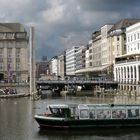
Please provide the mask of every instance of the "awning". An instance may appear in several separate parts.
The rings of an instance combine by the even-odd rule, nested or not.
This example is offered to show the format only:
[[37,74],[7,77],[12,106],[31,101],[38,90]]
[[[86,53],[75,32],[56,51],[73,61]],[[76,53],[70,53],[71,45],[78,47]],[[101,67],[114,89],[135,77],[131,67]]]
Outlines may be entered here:
[[103,71],[103,70],[108,68],[108,67],[112,65],[105,65],[103,66],[91,68],[87,68],[78,70],[75,72],[76,74],[80,73],[93,72]]

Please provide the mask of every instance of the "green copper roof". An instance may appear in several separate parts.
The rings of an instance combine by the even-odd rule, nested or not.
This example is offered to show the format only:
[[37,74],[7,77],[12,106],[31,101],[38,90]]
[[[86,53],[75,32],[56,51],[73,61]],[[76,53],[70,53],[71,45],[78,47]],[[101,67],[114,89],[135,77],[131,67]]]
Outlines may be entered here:
[[24,26],[19,23],[0,23],[0,32],[25,32],[25,28],[23,27]]

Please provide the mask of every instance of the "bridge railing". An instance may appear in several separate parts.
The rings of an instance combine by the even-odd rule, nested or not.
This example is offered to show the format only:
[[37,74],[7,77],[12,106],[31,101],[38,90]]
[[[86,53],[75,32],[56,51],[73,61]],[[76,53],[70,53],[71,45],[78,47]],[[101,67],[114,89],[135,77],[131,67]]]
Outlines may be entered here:
[[87,83],[96,84],[109,84],[113,83],[111,84],[115,83],[113,84],[117,83],[116,84],[118,83],[114,81],[102,80],[47,80],[45,81],[38,81],[35,83],[40,84],[46,84],[44,83],[49,84],[53,84],[51,83],[58,84],[73,84],[71,83],[76,84],[80,83],[89,84]]

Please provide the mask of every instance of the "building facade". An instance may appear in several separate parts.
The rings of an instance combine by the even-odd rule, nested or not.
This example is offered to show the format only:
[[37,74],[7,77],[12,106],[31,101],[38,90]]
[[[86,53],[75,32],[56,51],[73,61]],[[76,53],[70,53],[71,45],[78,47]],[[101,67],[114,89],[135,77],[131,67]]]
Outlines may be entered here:
[[77,52],[76,53],[76,71],[81,69],[85,68],[85,52],[86,50],[85,46],[81,46]]
[[52,76],[57,77],[58,75],[58,57],[56,56],[52,58],[51,61],[51,74]]
[[76,72],[88,74],[91,77],[96,77],[109,79],[113,79],[114,77],[114,69],[113,69],[115,61],[115,57],[122,56],[120,55],[126,54],[126,28],[138,22],[140,20],[134,19],[124,19],[114,24],[108,24],[101,27],[99,31],[95,31],[92,35],[91,39],[89,42],[89,50],[88,48],[89,54],[89,67],[87,67],[84,69],[79,70]]
[[66,51],[66,75],[69,76],[75,76],[76,66],[76,52],[79,50],[80,46],[71,46],[73,47],[67,50]]
[[108,32],[108,38],[109,54],[109,60],[110,64],[114,64],[115,62],[115,57],[116,57],[126,54],[126,28],[138,22],[140,20],[134,19],[125,19],[121,20],[115,24],[113,26]]
[[41,60],[41,61],[36,63],[36,78],[37,80],[41,78],[43,78],[41,77],[47,75],[47,73],[49,69],[47,58],[46,56],[43,56]]
[[125,90],[135,90],[140,91],[139,89],[140,73],[140,45],[139,47],[140,41],[140,22],[136,23],[137,24],[132,25],[126,29],[126,39],[127,37],[126,46],[126,55],[121,56],[116,58],[116,61],[114,67],[114,77],[115,81],[118,81],[120,85],[120,89]]
[[58,74],[59,78],[64,79],[65,77],[66,70],[65,69],[65,53],[58,56]]
[[109,52],[110,50],[109,49],[108,40],[107,36],[108,38],[108,32],[111,28],[113,25],[103,25],[105,26],[101,27],[101,64],[102,66],[109,65],[110,65],[109,60]]
[[23,82],[27,81],[29,76],[28,57],[28,38],[27,33],[24,28],[20,23],[0,23],[0,80],[4,80],[6,82]]
[[85,53],[85,69],[89,67],[89,45],[87,45]]

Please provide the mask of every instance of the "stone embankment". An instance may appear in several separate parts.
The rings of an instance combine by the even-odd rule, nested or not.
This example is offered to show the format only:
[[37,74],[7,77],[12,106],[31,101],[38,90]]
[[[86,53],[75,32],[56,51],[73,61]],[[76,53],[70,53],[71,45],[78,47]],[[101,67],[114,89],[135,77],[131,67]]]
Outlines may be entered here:
[[4,95],[0,95],[0,98],[12,98],[25,97],[29,96],[29,94],[21,93],[19,93],[17,94]]
[[0,98],[14,98],[25,97],[29,96],[29,85],[18,85],[14,84],[16,85],[12,84],[13,85],[7,84],[0,84],[0,90],[3,91],[1,90],[5,91],[5,89],[12,89],[16,90],[16,93],[12,94],[6,93],[6,92],[2,94],[0,94]]

